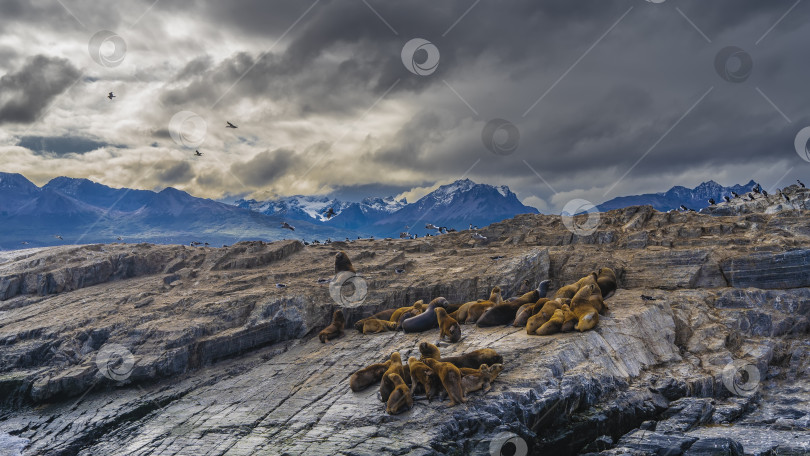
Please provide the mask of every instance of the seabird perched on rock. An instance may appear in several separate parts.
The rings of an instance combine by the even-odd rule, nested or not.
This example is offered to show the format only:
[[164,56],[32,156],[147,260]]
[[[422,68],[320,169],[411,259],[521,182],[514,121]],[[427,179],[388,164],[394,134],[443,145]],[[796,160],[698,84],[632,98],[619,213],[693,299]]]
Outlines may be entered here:
[[487,239],[487,238],[479,233],[475,232],[472,234],[472,238],[476,240],[486,241]]
[[303,241],[303,243],[305,246],[309,246],[310,244],[309,242],[305,241]]
[[431,223],[427,223],[425,226],[425,229],[435,230],[440,229]]
[[317,283],[321,284],[328,283],[332,280],[331,279],[325,278],[319,278],[317,281]]
[[452,232],[456,232],[457,230],[453,228],[449,228],[446,230],[448,233]]
[[502,256],[500,255],[496,255],[498,256],[493,256],[489,258],[495,261],[499,260],[505,257]]
[[288,229],[292,231],[295,231],[295,228],[286,222],[282,222],[281,225],[282,228],[284,229]]
[[761,193],[761,188],[758,183],[757,185],[756,184],[752,189],[752,191],[755,193]]
[[782,193],[782,196],[785,198],[786,202],[790,202],[790,199],[787,194]]
[[727,202],[731,202],[731,198],[727,197],[729,196],[724,196],[724,200]]
[[707,201],[711,204],[710,205],[714,206],[716,203],[714,199],[712,198],[711,198]]
[[767,199],[768,194],[769,193],[765,190],[762,190],[763,197],[764,195]]
[[278,288],[283,288],[287,287],[287,285],[282,283],[277,283],[276,286]]
[[682,211],[688,211],[688,208],[684,205],[680,205],[680,208],[678,208]]
[[731,192],[734,198],[739,198],[740,196],[739,194],[733,191]]
[[755,200],[755,196],[751,193],[748,193],[748,196],[751,201]]
[[797,178],[797,182],[801,187],[802,188],[806,188],[804,183],[803,183],[798,179]]
[[400,274],[404,273],[405,271],[405,269],[397,268],[395,269],[395,273]]
[[400,238],[402,239],[406,239],[410,237],[409,233],[405,232],[401,232],[399,235]]

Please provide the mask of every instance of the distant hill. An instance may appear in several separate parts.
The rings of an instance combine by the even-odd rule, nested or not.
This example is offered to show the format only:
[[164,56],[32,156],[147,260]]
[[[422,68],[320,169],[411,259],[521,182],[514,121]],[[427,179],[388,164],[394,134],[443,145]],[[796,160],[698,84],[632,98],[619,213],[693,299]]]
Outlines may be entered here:
[[188,244],[193,241],[209,243],[215,247],[241,240],[316,239],[343,239],[355,232],[299,220],[294,223],[295,232],[280,228],[283,217],[266,215],[208,199],[194,197],[185,192],[172,188],[167,188],[159,192],[110,187],[87,180],[62,177],[55,178],[40,188],[19,174],[0,173],[0,249],[12,249],[78,243],[102,243],[117,242],[119,237],[128,243],[140,242]]
[[713,181],[705,182],[692,189],[681,186],[676,186],[665,192],[659,193],[618,197],[596,206],[602,212],[631,206],[644,205],[650,205],[661,212],[676,209],[683,205],[696,211],[709,206],[708,199],[713,198],[717,203],[724,201],[723,196],[732,197],[732,191],[742,195],[748,193],[757,183],[751,180],[748,184],[725,187]]

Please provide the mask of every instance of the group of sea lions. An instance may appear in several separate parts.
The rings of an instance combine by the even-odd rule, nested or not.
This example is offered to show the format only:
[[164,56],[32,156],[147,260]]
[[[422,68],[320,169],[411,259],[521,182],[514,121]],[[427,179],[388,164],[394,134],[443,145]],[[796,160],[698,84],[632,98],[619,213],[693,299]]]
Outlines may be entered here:
[[350,378],[349,384],[352,391],[359,392],[379,382],[380,400],[386,404],[386,412],[390,414],[399,414],[412,408],[414,396],[424,394],[429,403],[433,397],[446,395],[450,400],[449,407],[466,402],[466,394],[480,390],[486,393],[491,389],[491,384],[503,369],[503,357],[491,349],[480,349],[459,356],[449,357],[441,357],[439,347],[428,342],[422,342],[419,347],[421,358],[409,357],[408,362],[403,364],[400,353],[394,352],[387,361],[370,365],[355,372]]

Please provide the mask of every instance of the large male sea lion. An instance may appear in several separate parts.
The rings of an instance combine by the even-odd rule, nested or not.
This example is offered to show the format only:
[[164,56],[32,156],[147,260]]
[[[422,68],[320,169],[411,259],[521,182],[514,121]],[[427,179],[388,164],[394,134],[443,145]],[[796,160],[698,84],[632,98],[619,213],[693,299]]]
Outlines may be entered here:
[[336,254],[335,261],[335,274],[345,271],[356,272],[348,256],[345,251],[340,251]]
[[341,309],[336,309],[333,314],[333,318],[331,324],[319,333],[319,338],[322,343],[324,343],[329,340],[334,339],[342,335],[345,323],[345,318]]
[[447,304],[447,300],[443,297],[437,297],[429,303],[427,309],[421,314],[403,321],[401,327],[406,333],[411,332],[420,332],[429,330],[438,327],[438,321],[434,310],[438,307],[443,307]]
[[612,296],[615,292],[617,288],[617,282],[615,273],[612,269],[605,267],[599,269],[597,276],[597,283],[601,291],[603,299],[606,299]]

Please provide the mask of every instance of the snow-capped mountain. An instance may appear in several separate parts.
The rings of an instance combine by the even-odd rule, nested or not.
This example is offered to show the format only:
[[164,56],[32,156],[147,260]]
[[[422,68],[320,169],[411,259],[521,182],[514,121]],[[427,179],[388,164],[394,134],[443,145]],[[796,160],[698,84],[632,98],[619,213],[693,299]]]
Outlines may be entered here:
[[604,211],[638,205],[652,205],[656,210],[665,211],[676,209],[683,205],[690,209],[699,210],[709,206],[709,199],[713,199],[717,202],[723,201],[723,196],[731,197],[733,192],[743,195],[751,191],[753,187],[758,184],[752,179],[748,184],[725,187],[713,181],[705,182],[692,189],[681,186],[675,186],[666,192],[618,197],[597,206],[600,211]]
[[[391,214],[408,204],[404,199],[397,201],[393,197],[379,198],[365,198],[360,203],[345,202],[325,196],[306,196],[298,195],[275,200],[259,201],[252,199],[247,200],[243,199],[235,201],[234,205],[267,215],[274,215],[293,220],[303,220],[316,223],[326,223],[347,210],[355,217],[364,215]],[[335,214],[331,217],[327,217],[327,211],[331,208]]]

